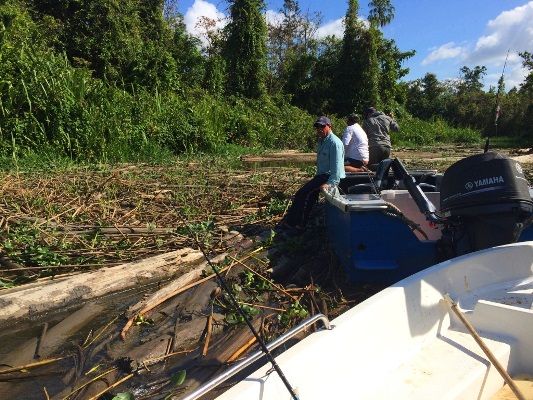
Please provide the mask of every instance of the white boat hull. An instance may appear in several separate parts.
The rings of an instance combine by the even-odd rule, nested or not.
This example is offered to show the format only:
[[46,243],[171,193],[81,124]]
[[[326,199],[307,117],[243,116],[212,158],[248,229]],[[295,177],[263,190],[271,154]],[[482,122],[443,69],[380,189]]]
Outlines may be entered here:
[[[333,329],[319,331],[310,335],[277,357],[277,362],[301,400],[338,398],[369,399],[490,399],[505,383],[459,320],[452,316],[443,298],[444,293],[449,293],[479,332],[490,349],[511,375],[533,374],[533,241],[484,250],[438,264],[403,280],[368,299],[332,321]],[[246,399],[279,400],[292,398],[281,381],[269,364],[261,368],[220,396],[219,399]]]

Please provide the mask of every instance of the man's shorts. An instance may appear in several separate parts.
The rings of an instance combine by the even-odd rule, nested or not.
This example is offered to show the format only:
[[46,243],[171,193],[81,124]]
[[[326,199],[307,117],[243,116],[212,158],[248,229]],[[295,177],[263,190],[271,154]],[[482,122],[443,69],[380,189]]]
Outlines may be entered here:
[[347,158],[344,160],[344,164],[345,166],[348,165],[354,167],[359,168],[363,167],[365,165],[363,161],[362,160],[358,160],[351,158]]

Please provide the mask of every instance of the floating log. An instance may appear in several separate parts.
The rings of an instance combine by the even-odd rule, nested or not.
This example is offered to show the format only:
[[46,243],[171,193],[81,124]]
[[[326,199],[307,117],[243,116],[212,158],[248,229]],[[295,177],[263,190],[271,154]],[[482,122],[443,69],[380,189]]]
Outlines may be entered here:
[[138,286],[183,275],[192,270],[204,261],[202,253],[190,248],[185,248],[179,250],[163,254],[143,260],[133,262],[113,267],[106,267],[96,271],[84,273],[60,279],[56,281],[31,284],[20,287],[4,290],[0,295],[0,324],[11,322],[57,309],[75,305],[85,301]]
[[287,162],[314,162],[316,159],[316,153],[301,153],[293,151],[287,151],[283,152],[270,153],[259,156],[253,155],[245,155],[241,156],[241,161],[248,163],[271,162],[278,161]]

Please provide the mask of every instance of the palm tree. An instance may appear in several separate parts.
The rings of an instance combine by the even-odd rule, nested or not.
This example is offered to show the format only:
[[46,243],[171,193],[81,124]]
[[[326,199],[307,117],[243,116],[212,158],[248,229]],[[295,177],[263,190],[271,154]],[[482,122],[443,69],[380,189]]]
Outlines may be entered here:
[[395,10],[390,0],[371,0],[369,4],[370,11],[368,20],[373,24],[382,27],[386,25],[392,21],[394,17]]

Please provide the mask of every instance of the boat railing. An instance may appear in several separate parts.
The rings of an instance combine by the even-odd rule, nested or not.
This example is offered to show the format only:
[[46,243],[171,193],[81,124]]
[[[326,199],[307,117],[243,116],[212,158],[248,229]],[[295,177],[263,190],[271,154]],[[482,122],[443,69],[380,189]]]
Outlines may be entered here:
[[[182,400],[195,400],[199,398],[255,362],[265,355],[262,350],[259,350],[254,353],[206,383],[195,390],[183,398]],[[270,351],[280,346],[296,335],[319,321],[321,321],[326,329],[329,330],[334,329],[328,318],[322,314],[317,314],[303,321],[298,325],[272,342],[266,345],[267,349]]]

